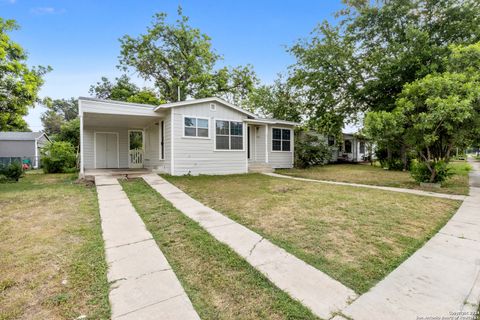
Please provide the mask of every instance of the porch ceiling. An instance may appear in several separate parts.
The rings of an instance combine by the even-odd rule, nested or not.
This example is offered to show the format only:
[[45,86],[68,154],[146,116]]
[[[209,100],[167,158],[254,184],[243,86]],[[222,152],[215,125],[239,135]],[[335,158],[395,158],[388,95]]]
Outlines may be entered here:
[[83,113],[83,119],[84,127],[116,127],[139,128],[143,128],[148,126],[159,121],[162,117],[143,116],[135,115],[115,115],[111,114],[89,113]]

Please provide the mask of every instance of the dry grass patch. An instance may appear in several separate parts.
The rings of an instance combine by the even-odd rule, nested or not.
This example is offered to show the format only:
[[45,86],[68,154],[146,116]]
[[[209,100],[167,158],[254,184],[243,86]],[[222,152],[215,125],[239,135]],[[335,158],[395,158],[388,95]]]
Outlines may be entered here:
[[196,223],[181,213],[142,180],[121,181],[122,186],[172,267],[202,319],[317,319],[309,310],[270,283],[266,278],[225,245],[217,241]]
[[469,191],[468,178],[469,165],[465,162],[452,162],[450,165],[451,169],[454,174],[449,180],[443,183],[441,189],[428,189],[420,187],[418,183],[414,181],[409,172],[395,171],[385,170],[377,166],[372,166],[368,164],[334,164],[322,166],[317,166],[305,169],[286,169],[276,170],[277,173],[298,177],[320,180],[334,181],[374,185],[414,189],[439,192],[443,193],[467,195]]
[[108,284],[106,278],[106,267],[95,190],[87,187],[74,184],[75,176],[60,174],[51,175],[29,174],[18,183],[0,184],[0,279],[0,319],[71,319],[84,314],[93,319],[108,319],[110,315],[108,300]]
[[360,293],[366,291],[389,273],[442,227],[459,206],[459,202],[455,201],[369,189],[328,185],[275,178],[257,174],[249,175],[181,177],[166,176],[166,178],[201,202],[227,215],[233,219],[263,235],[288,251],[330,275]]

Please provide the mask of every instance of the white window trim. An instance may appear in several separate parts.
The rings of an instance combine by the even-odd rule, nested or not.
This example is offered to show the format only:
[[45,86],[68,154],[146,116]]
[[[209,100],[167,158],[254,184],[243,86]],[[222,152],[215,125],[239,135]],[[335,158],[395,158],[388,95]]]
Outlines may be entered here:
[[[211,133],[210,118],[206,117],[192,116],[187,115],[183,115],[182,118],[182,138],[189,139],[202,139],[206,140],[211,139]],[[185,133],[185,118],[194,118],[198,119],[207,120],[208,124],[207,126],[208,132],[208,137],[190,136],[186,136]],[[194,127],[197,129],[197,135],[198,133],[198,126]]]
[[[245,124],[242,120],[222,119],[218,118],[214,118],[213,123],[215,133],[214,134],[214,151],[217,152],[245,152]],[[216,135],[217,137],[216,130],[216,121],[222,121],[235,122],[242,123],[242,149],[217,149],[216,146]],[[230,133],[230,126],[229,129],[229,148],[231,142],[230,137],[232,136]]]
[[119,133],[117,132],[112,132],[98,131],[94,131],[94,168],[97,169],[96,162],[96,137],[97,133],[110,134],[115,134],[117,138],[117,168],[120,168],[119,163]]
[[[292,149],[293,133],[291,128],[273,127],[272,126],[271,131],[272,133],[270,141],[271,145],[271,152],[278,153],[288,153],[292,152],[293,148]],[[274,129],[287,130],[291,131],[290,132],[290,149],[289,151],[279,150],[273,150],[273,131]],[[281,142],[283,142],[283,139],[280,139]],[[280,144],[283,145],[283,144],[284,143]],[[277,140],[279,139],[274,139]]]

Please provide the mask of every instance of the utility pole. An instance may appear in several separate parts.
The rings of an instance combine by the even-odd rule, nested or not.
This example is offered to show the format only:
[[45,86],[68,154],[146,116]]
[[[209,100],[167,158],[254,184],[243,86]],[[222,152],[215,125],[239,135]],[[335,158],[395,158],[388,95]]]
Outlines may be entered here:
[[181,99],[180,96],[180,86],[178,86],[177,89],[177,96],[179,103]]

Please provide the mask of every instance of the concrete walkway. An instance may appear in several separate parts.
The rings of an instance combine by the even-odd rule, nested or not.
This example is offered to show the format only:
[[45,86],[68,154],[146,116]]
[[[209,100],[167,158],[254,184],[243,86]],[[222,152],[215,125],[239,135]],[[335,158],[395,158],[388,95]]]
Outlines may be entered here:
[[143,175],[144,180],[177,208],[190,218],[197,222],[218,240],[226,244],[263,274],[278,287],[309,308],[318,316],[324,319],[330,319],[334,313],[345,308],[351,300],[356,298],[354,291],[315,268],[309,265],[247,228],[193,199],[182,191],[155,174]]
[[454,195],[425,191],[412,189],[391,187],[371,185],[352,183],[321,180],[312,179],[296,177],[284,175],[273,173],[262,173],[273,177],[291,179],[293,180],[304,181],[322,183],[336,185],[348,186],[368,188],[375,189],[412,194],[424,196],[443,198],[457,200],[465,200],[468,196],[458,195]]
[[396,320],[421,319],[429,316],[436,319],[452,316],[459,312],[465,312],[463,319],[475,319],[472,314],[477,310],[480,299],[480,163],[472,163],[475,169],[470,176],[470,194],[450,221],[429,241],[383,280],[368,292],[360,297],[341,313],[354,320],[373,319],[389,319]]
[[95,176],[95,182],[97,189],[103,235],[106,249],[106,258],[109,266],[108,273],[108,279],[111,284],[109,298],[112,310],[112,319],[119,319],[123,320],[132,319],[166,319],[179,320],[200,319],[166,259],[147,230],[143,222],[136,212],[117,180],[113,176]]

